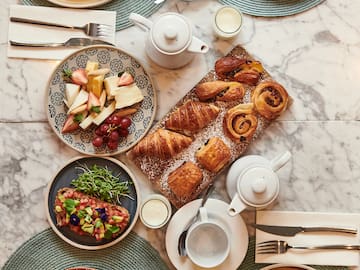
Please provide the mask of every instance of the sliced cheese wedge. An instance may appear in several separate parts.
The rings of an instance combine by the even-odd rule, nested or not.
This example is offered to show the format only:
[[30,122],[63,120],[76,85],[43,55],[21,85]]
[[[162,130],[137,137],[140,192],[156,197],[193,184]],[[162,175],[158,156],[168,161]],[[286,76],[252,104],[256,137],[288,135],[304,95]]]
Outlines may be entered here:
[[70,83],[66,83],[65,85],[65,89],[66,103],[64,103],[68,106],[66,107],[70,107],[73,103],[78,94],[79,94],[80,90],[80,85]]
[[98,114],[93,113],[91,114],[90,114],[81,122],[79,126],[83,129],[85,129],[89,127],[93,122],[93,121],[97,116]]
[[104,108],[97,116],[93,121],[94,124],[99,125],[108,117],[115,111],[115,101],[113,101],[109,106]]
[[119,87],[119,89],[116,93],[115,97],[116,103],[116,109],[118,109],[130,106],[143,100],[145,98],[144,97],[141,91],[134,82],[133,84],[132,84],[128,86]]
[[111,92],[118,88],[118,83],[119,77],[115,76],[111,76],[104,79],[104,84],[107,95],[107,99],[109,100],[114,98],[113,95],[110,94]]
[[73,110],[82,105],[86,103],[88,99],[88,92],[82,89],[76,97],[74,101],[70,107],[67,113],[68,114],[70,114]]

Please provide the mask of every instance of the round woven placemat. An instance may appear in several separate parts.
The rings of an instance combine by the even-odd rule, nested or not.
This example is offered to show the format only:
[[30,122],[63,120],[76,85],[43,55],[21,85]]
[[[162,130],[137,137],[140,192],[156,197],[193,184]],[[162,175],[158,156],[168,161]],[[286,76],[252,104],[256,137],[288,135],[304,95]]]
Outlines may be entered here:
[[255,16],[271,17],[275,17],[293,15],[307,10],[319,4],[325,0],[219,0],[220,3],[228,5],[232,5],[238,7],[243,13]]
[[[129,14],[133,12],[141,15],[147,17],[151,15],[159,9],[164,3],[159,4],[155,4],[154,1],[146,0],[137,0],[136,2],[133,0],[113,0],[106,4],[96,7],[90,9],[93,9],[115,11],[117,12],[116,17],[116,30],[118,31],[122,29],[127,28],[133,24],[128,20]],[[39,6],[56,7],[60,7],[45,0],[20,0],[25,5]]]
[[118,244],[105,249],[94,251],[82,250],[69,245],[62,240],[49,228],[31,238],[16,250],[5,264],[2,270],[63,270],[72,267],[91,267],[100,270],[112,270],[116,269],[129,270],[167,270],[168,268],[156,250],[145,240],[133,232],[132,232]]

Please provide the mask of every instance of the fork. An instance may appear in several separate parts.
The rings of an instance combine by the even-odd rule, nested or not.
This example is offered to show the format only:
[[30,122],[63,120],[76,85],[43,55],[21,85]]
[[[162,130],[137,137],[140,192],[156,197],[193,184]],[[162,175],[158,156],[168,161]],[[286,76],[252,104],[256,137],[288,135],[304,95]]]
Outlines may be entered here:
[[10,21],[13,22],[26,23],[39,25],[65,28],[73,30],[81,30],[87,35],[93,37],[106,37],[111,35],[114,28],[110,25],[95,23],[88,23],[82,26],[76,26],[66,25],[35,20],[29,19],[24,18],[10,17]]
[[289,245],[286,241],[280,240],[274,240],[272,241],[268,241],[262,242],[257,244],[257,248],[256,250],[257,254],[281,254],[285,253],[290,249],[311,250],[360,250],[360,245],[334,245],[312,246],[293,246]]

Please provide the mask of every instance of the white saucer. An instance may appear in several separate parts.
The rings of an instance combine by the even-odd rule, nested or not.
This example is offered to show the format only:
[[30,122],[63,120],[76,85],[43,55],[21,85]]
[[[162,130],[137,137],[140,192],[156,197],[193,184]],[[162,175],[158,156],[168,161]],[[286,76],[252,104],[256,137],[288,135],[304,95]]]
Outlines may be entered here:
[[84,8],[95,7],[106,3],[111,1],[113,0],[47,0],[50,2],[57,5],[65,7],[76,8]]
[[[244,259],[247,252],[248,244],[248,232],[245,223],[240,215],[232,217],[227,214],[228,204],[223,201],[214,199],[209,199],[205,206],[208,211],[209,217],[211,219],[216,219],[228,229],[231,236],[231,246],[230,253],[226,260],[215,269],[221,270],[236,269]],[[171,219],[168,226],[166,234],[166,250],[171,262],[177,269],[182,270],[203,269],[191,262],[188,257],[180,257],[178,253],[177,246],[178,238],[186,225],[196,213],[201,202],[200,198],[187,204],[178,210]]]

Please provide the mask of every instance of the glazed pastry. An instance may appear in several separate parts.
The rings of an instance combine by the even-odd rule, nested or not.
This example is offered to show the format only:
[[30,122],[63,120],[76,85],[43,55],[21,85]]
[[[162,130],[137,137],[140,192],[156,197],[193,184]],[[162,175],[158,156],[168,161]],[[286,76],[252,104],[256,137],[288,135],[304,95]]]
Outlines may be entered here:
[[252,102],[253,102],[258,113],[267,119],[271,120],[276,118],[278,116],[287,108],[288,98],[288,94],[286,90],[279,84],[275,82],[272,81],[268,82],[264,82],[258,85],[254,90],[251,97]]
[[178,199],[184,199],[189,198],[199,185],[201,183],[203,176],[202,172],[198,166],[192,162],[186,162],[168,175],[168,183],[169,187]]
[[221,139],[217,137],[213,137],[203,146],[196,152],[196,156],[197,160],[203,167],[212,172],[219,172],[229,161],[231,157],[231,153],[229,148]]
[[227,111],[224,117],[223,126],[225,133],[229,138],[238,143],[243,142],[249,142],[256,130],[258,121],[253,109],[254,105],[251,103],[248,104],[240,104],[232,108]]
[[196,94],[201,101],[204,101],[216,97],[217,100],[224,101],[235,101],[240,99],[244,97],[245,90],[241,83],[236,82],[214,81],[210,81],[212,82],[207,82],[199,84],[196,88],[195,91]]
[[153,156],[157,157],[161,159],[167,159],[172,157],[187,147],[191,144],[192,140],[191,138],[175,132],[170,131],[163,129],[159,129],[153,133],[148,135],[144,138],[131,150],[131,154],[135,157],[142,156]]
[[260,62],[246,59],[239,58],[234,56],[226,56],[216,61],[215,66],[215,71],[217,75],[220,79],[225,79],[234,80],[243,83],[251,85],[256,85],[260,78],[261,74],[264,70]]
[[173,112],[165,122],[165,128],[180,132],[187,135],[190,135],[208,125],[212,121],[216,118],[220,110],[216,105],[200,102],[192,101],[188,101]]

